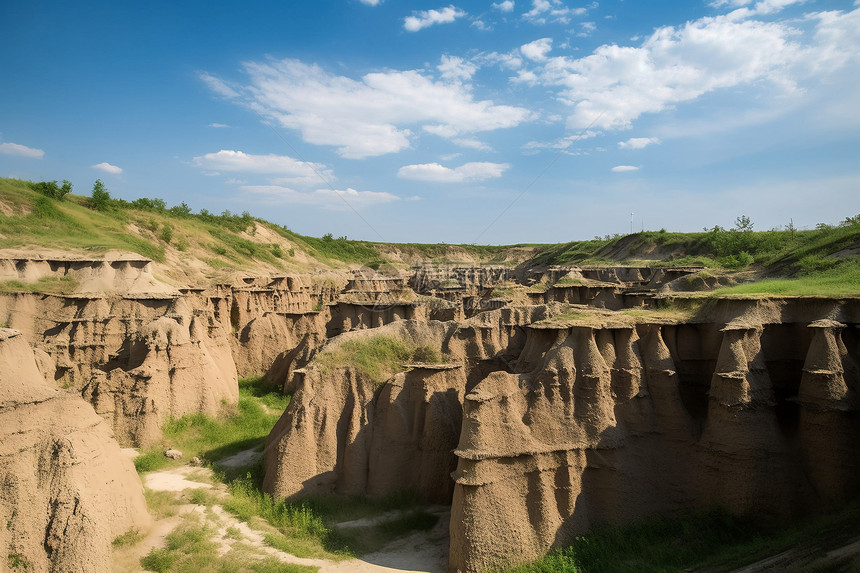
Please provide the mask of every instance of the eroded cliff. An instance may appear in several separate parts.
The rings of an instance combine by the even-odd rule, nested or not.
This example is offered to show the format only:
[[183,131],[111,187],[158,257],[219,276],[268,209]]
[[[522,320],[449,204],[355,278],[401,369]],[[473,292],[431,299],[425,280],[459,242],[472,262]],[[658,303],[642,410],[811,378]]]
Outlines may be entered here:
[[0,328],[0,519],[6,525],[0,529],[0,540],[5,564],[30,571],[82,572],[111,570],[111,541],[131,529],[145,530],[149,521],[141,483],[130,460],[123,455],[108,425],[76,394],[49,387],[39,370],[32,351],[19,332]]

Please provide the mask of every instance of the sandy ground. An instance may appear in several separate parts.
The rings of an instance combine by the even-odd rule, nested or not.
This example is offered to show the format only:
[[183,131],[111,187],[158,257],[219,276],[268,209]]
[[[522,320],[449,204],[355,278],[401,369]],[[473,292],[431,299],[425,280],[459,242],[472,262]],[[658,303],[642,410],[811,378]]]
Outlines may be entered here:
[[[443,507],[431,509],[440,515],[439,524],[430,532],[421,532],[396,540],[378,552],[356,559],[337,562],[326,560],[301,558],[266,545],[263,533],[238,520],[217,504],[208,509],[205,505],[187,504],[179,506],[177,515],[156,521],[153,527],[139,543],[116,552],[114,570],[123,573],[142,572],[138,561],[155,547],[164,547],[167,535],[191,513],[196,513],[198,518],[216,531],[213,540],[219,545],[219,554],[224,555],[237,543],[245,548],[251,547],[262,555],[274,557],[284,562],[319,567],[320,573],[344,573],[348,572],[369,573],[441,573],[446,570],[447,562],[449,510]],[[197,489],[223,490],[224,485],[212,483],[210,469],[190,466],[189,465],[148,473],[144,478],[145,488],[157,491],[179,492]],[[227,462],[242,465],[258,453],[249,451],[238,454]],[[368,519],[341,524],[340,527],[358,527],[372,524]],[[381,519],[396,517],[396,513],[377,518]]]

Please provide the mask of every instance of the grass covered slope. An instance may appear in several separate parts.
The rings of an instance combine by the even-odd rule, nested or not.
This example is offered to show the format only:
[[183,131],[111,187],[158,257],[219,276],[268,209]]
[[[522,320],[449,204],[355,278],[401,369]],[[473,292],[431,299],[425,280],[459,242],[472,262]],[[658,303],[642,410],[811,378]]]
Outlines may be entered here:
[[[400,268],[427,264],[454,265],[493,264],[528,268],[558,265],[696,265],[721,274],[750,270],[755,278],[767,280],[718,292],[722,295],[749,295],[753,294],[842,296],[860,294],[860,215],[846,218],[838,225],[819,224],[815,230],[777,229],[754,232],[752,222],[742,215],[731,230],[718,226],[696,233],[649,231],[553,245],[517,245],[509,246],[392,244],[350,240],[328,234],[320,238],[304,236],[246,213],[192,213],[186,204],[168,207],[163,200],[142,198],[131,201],[111,198],[108,190],[97,183],[90,198],[72,194],[70,185],[0,178],[0,249],[38,252],[40,248],[94,257],[109,251],[133,252],[157,262],[156,271],[178,282],[195,283],[234,271],[262,274],[290,271],[297,272],[362,264],[374,268],[390,263]],[[46,285],[46,290],[68,291],[70,284]]]

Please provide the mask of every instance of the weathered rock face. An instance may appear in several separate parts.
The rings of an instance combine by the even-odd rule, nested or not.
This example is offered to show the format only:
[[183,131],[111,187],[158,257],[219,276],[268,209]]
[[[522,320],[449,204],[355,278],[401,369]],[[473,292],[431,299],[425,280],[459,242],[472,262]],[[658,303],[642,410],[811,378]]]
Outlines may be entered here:
[[0,527],[0,545],[5,563],[14,564],[28,571],[77,572],[109,571],[111,567],[111,541],[132,528],[145,529],[149,523],[142,486],[131,462],[121,452],[108,425],[79,396],[49,387],[37,368],[32,350],[17,331],[0,328],[0,521],[7,525]]
[[[365,494],[381,496],[405,490],[416,491],[429,502],[449,503],[453,485],[449,476],[456,463],[452,450],[459,434],[462,396],[466,385],[466,377],[461,364],[414,365],[380,385],[354,366],[348,365],[327,370],[312,362],[306,371],[296,373],[295,391],[289,407],[270,434],[265,451],[266,473],[263,490],[283,497],[324,493]],[[401,321],[370,332],[358,331],[344,335],[332,341],[333,346],[378,335],[388,336],[416,345],[421,344],[441,347],[452,329],[444,324]]]
[[[144,447],[161,437],[161,426],[170,419],[193,413],[203,413],[213,416],[218,415],[223,403],[233,404],[238,401],[238,392],[236,368],[225,336],[217,334],[221,329],[219,325],[206,324],[206,319],[194,316],[188,324],[166,317],[158,318],[132,336],[127,354],[114,361],[119,367],[103,372],[95,372],[91,380],[82,390],[83,397],[91,402],[100,415],[113,422],[114,430],[122,442]],[[215,331],[216,335],[210,337],[210,329]]]
[[495,372],[478,383],[465,397],[451,524],[450,571],[481,571],[500,564],[524,562],[566,543],[597,521],[619,523],[677,510],[718,505],[734,513],[753,513],[779,518],[803,514],[860,489],[860,461],[851,448],[860,436],[857,357],[860,352],[856,332],[845,325],[858,311],[853,304],[795,301],[782,304],[741,302],[712,309],[712,315],[729,319],[727,323],[611,325],[535,325],[514,368],[518,373]]

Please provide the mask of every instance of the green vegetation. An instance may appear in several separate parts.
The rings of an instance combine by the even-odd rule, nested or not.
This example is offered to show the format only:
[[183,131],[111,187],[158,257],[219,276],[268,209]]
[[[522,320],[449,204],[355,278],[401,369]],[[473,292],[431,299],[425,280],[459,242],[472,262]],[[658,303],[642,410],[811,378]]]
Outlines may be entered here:
[[[205,209],[196,214],[184,203],[169,208],[162,198],[141,198],[130,201],[114,198],[99,179],[94,183],[91,197],[75,196],[70,182],[31,182],[0,178],[0,248],[36,245],[62,250],[82,250],[99,253],[109,250],[130,251],[163,263],[172,248],[207,263],[213,269],[244,269],[262,263],[284,270],[306,264],[307,258],[295,256],[298,250],[326,265],[363,264],[376,269],[390,264],[385,254],[397,250],[396,261],[416,257],[438,264],[471,264],[476,260],[486,264],[512,264],[518,262],[525,266],[630,264],[656,266],[702,266],[725,274],[751,268],[758,277],[800,279],[801,283],[766,282],[749,293],[792,294],[857,294],[854,263],[860,250],[860,215],[847,217],[837,225],[820,224],[813,230],[798,230],[792,225],[764,231],[755,231],[753,221],[741,214],[730,229],[717,225],[697,233],[672,233],[664,229],[624,235],[613,235],[555,245],[515,245],[511,246],[388,244],[349,240],[329,233],[320,238],[303,236],[255,217],[246,212],[213,214]],[[527,261],[521,261],[526,248],[537,254]],[[22,290],[18,284],[5,284],[5,290]],[[279,242],[272,242],[272,233],[279,235]],[[498,296],[514,296],[500,289]],[[741,295],[743,289],[724,293]],[[64,285],[57,285],[57,292],[65,292]],[[540,292],[537,285],[530,292]]]
[[209,528],[188,519],[167,536],[167,545],[164,549],[155,548],[141,560],[141,564],[147,571],[183,573],[198,573],[202,571],[222,573],[311,573],[318,568],[282,563],[274,557],[261,558],[249,548],[233,548],[223,556],[219,556],[217,544],[211,539],[214,532]]
[[766,279],[761,281],[720,289],[713,292],[713,296],[767,295],[780,296],[815,296],[838,297],[860,294],[860,260],[855,258],[818,272],[812,271],[793,279],[785,278]]
[[[389,336],[379,335],[345,341],[331,349],[326,350],[317,355],[316,361],[324,371],[328,371],[349,365],[355,367],[364,375],[375,383],[380,384],[398,372],[403,371],[403,364],[413,360],[418,361],[427,361],[415,357],[417,348]],[[420,347],[419,356],[427,356],[427,347]]]
[[263,378],[250,378],[239,381],[239,402],[235,409],[226,408],[217,420],[203,414],[192,414],[167,422],[163,429],[164,436],[161,442],[148,449],[135,459],[135,466],[139,472],[145,472],[181,462],[173,462],[162,454],[167,447],[179,449],[188,458],[195,456],[214,462],[243,450],[262,446],[266,437],[289,403],[289,397],[265,387]]
[[67,275],[62,277],[57,277],[47,276],[41,277],[34,283],[26,283],[16,280],[0,281],[0,292],[33,292],[59,294],[72,292],[77,286],[77,281],[71,276]]
[[13,570],[26,571],[31,570],[31,565],[24,557],[17,553],[9,553],[7,556],[7,563],[9,568]]
[[[171,421],[164,426],[165,441],[136,460],[139,472],[179,463],[168,460],[160,453],[166,442],[182,450],[186,456],[199,455],[215,463],[217,479],[227,483],[227,495],[203,488],[178,493],[146,490],[147,505],[153,515],[160,518],[175,515],[180,504],[192,503],[209,507],[216,503],[235,516],[263,533],[267,544],[301,557],[339,559],[378,550],[394,539],[414,531],[433,528],[439,517],[421,509],[417,497],[406,493],[372,501],[363,497],[323,497],[294,502],[277,499],[261,491],[263,472],[262,461],[258,460],[239,470],[241,477],[235,477],[236,470],[218,467],[216,461],[231,453],[259,446],[290,399],[266,387],[263,378],[240,379],[240,408],[216,419],[195,415]],[[211,523],[198,521],[194,514],[187,514],[178,528],[168,537],[166,548],[152,550],[140,563],[149,570],[179,572],[197,570],[212,571],[306,571],[302,568],[276,568],[284,565],[251,557],[260,554],[237,543],[218,563],[212,560],[215,532]],[[367,527],[339,528],[337,523],[381,514],[390,511],[397,511],[388,519]],[[135,544],[133,531],[117,538],[115,546]],[[436,359],[433,349],[417,347],[413,354]],[[187,479],[201,481],[192,474]]]
[[136,529],[131,529],[125,533],[118,536],[111,542],[114,547],[120,547],[130,545],[134,545],[144,537],[144,534]]
[[72,184],[68,180],[64,180],[62,186],[58,185],[57,181],[31,183],[30,185],[33,190],[53,199],[61,200],[72,191]]
[[[855,501],[836,513],[785,528],[778,528],[751,518],[734,517],[719,511],[692,514],[681,518],[657,518],[622,527],[597,527],[587,534],[577,538],[571,546],[558,550],[531,564],[509,569],[509,573],[604,573],[643,572],[664,573],[685,571],[694,566],[701,571],[728,571],[802,545],[818,557],[853,540],[860,527],[860,503]],[[860,559],[856,556],[825,568],[799,568],[798,571],[860,571]]]

